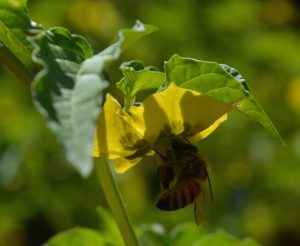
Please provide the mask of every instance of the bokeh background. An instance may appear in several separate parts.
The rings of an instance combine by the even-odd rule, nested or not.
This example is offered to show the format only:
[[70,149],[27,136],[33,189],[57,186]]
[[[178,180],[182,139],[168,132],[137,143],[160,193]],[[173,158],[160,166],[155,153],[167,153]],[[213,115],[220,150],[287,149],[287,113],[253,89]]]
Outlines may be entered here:
[[[112,68],[110,76],[115,83],[122,76],[118,68],[122,60],[141,59],[148,65],[155,65],[163,70],[163,62],[175,53],[186,56],[228,64],[236,68],[244,75],[257,98],[279,131],[286,144],[285,148],[271,138],[262,128],[235,111],[231,113],[228,121],[207,139],[199,143],[200,150],[209,161],[214,197],[213,203],[209,205],[203,225],[211,231],[221,228],[240,238],[251,237],[265,245],[300,245],[300,35],[300,1],[276,0],[146,0],[74,0],[28,0],[31,17],[44,27],[63,26],[88,38],[96,53],[106,47],[120,28],[131,27],[136,19],[159,27],[159,32],[142,40],[124,54],[119,62]],[[107,206],[95,174],[84,180],[67,162],[59,145],[32,104],[29,90],[1,65],[0,70],[0,246],[40,245],[55,233],[79,225],[98,229],[101,223],[96,214],[96,205]],[[182,222],[193,220],[193,207],[170,213],[162,212],[155,208],[155,202],[160,189],[154,160],[148,159],[125,174],[117,176],[129,212],[135,225],[157,222],[169,229]]]

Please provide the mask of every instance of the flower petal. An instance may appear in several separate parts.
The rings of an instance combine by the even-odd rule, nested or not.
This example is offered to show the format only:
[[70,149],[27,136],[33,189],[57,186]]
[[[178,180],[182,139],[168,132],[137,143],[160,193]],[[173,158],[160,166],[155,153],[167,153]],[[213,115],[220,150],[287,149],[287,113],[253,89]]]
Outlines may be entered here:
[[142,157],[137,157],[133,159],[121,158],[114,159],[113,161],[115,168],[115,169],[118,173],[122,173],[126,171],[142,160]]
[[197,137],[193,140],[197,140],[197,141],[206,137],[210,134],[223,122],[227,119],[227,113],[234,108],[230,105],[217,100],[209,96],[205,95],[192,91],[187,91],[183,96],[180,102],[181,108],[182,109],[181,114],[184,121],[184,136],[190,137],[196,135]]
[[209,135],[222,123],[226,120],[227,120],[227,114],[225,114],[215,121],[211,126],[195,135],[187,138],[192,142],[196,142],[201,140],[205,138]]
[[134,154],[138,149],[146,145],[146,143],[143,139],[141,135],[136,131],[132,125],[128,123],[128,116],[122,109],[120,104],[109,94],[107,94],[106,101],[97,123],[97,128],[94,141],[93,156],[106,158],[111,159],[127,156]]
[[141,106],[130,108],[132,123],[135,127],[144,137],[147,141],[153,143],[159,138],[170,137],[176,135],[183,135],[187,137],[191,137],[202,132],[202,135],[198,135],[197,139],[205,137],[208,135],[225,119],[223,115],[233,108],[231,105],[225,104],[210,97],[190,90],[178,87],[171,83],[168,88],[162,92],[154,94],[145,99]]

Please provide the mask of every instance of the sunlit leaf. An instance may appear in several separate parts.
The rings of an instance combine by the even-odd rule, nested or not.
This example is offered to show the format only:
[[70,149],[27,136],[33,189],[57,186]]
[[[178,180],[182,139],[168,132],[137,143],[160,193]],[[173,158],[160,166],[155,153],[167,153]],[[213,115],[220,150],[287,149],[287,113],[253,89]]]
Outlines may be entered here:
[[134,102],[136,94],[143,91],[151,89],[158,89],[165,81],[165,74],[161,72],[154,70],[153,67],[145,67],[140,63],[135,62],[130,64],[131,66],[126,67],[124,66],[121,67],[124,77],[117,83],[117,87],[123,92],[126,106],[131,106]]
[[33,67],[33,63],[31,57],[31,48],[30,44],[27,39],[27,34],[26,32],[30,29],[34,28],[32,23],[29,17],[28,12],[26,5],[27,0],[12,1],[14,0],[0,0],[0,41],[21,61],[25,66],[29,68]]
[[40,112],[46,116],[49,127],[56,135],[65,148],[65,152],[68,159],[83,176],[87,176],[91,171],[93,167],[91,153],[96,121],[101,111],[102,95],[102,90],[107,86],[107,82],[103,74],[104,70],[110,63],[118,58],[123,50],[130,44],[140,38],[154,31],[154,27],[137,22],[135,26],[131,29],[124,29],[119,32],[117,41],[97,55],[91,57],[92,51],[88,43],[82,37],[70,34],[66,29],[60,28],[54,28],[42,33],[33,39],[35,46],[34,56],[36,61],[42,64],[44,68],[36,77],[33,86],[33,95],[37,106]]
[[176,84],[181,87],[194,90],[206,94],[226,103],[233,105],[241,112],[248,116],[252,120],[260,124],[276,139],[283,143],[282,139],[270,120],[252,94],[244,78],[240,75],[238,71],[226,65],[221,65],[217,63],[204,61],[188,58],[181,57],[175,54],[170,60],[165,63],[166,74],[168,83],[174,82]]
[[92,246],[107,245],[102,235],[96,231],[91,229],[78,227],[78,228],[71,229],[67,231],[62,232],[52,237],[45,245],[46,246],[88,246]]

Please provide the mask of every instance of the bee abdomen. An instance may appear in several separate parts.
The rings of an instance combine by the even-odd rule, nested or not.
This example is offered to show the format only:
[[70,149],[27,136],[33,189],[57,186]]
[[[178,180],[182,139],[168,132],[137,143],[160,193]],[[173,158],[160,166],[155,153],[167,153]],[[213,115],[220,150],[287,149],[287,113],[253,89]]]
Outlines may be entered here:
[[177,210],[186,206],[192,203],[199,197],[201,190],[199,183],[192,179],[188,180],[182,181],[178,183],[173,187],[161,193],[156,204],[157,207],[162,210],[170,211]]

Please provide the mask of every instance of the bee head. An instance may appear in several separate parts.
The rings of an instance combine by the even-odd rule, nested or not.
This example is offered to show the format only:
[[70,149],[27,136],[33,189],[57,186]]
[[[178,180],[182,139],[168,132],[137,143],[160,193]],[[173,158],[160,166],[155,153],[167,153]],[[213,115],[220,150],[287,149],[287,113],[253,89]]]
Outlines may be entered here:
[[177,152],[195,153],[199,152],[198,151],[196,146],[195,146],[186,139],[184,138],[175,138],[171,140],[171,145],[174,151]]

